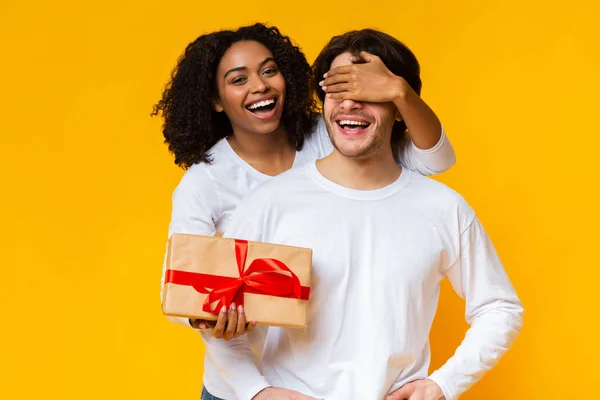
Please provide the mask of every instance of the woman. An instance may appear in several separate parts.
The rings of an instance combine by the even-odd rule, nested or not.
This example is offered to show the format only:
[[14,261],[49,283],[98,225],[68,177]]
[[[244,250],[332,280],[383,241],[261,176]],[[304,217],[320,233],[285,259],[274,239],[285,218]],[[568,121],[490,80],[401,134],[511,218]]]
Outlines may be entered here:
[[[171,79],[153,113],[164,118],[163,134],[176,163],[187,170],[173,194],[173,207],[169,235],[176,233],[211,235],[225,230],[231,214],[244,196],[271,177],[329,154],[333,149],[311,88],[311,70],[303,53],[274,27],[257,24],[232,31],[220,31],[201,36],[187,47],[172,75]],[[424,174],[440,173],[454,164],[454,153],[436,116],[418,96],[421,86],[419,77],[395,77],[378,58],[365,53],[361,60],[365,63],[330,71],[320,84],[327,95],[335,98],[374,102],[394,102],[410,133],[410,139],[406,136],[398,138],[398,161],[405,167]],[[250,331],[255,323],[246,324],[243,309],[232,304],[228,310],[223,307],[216,325],[210,326],[207,322],[170,318],[178,323],[202,329],[204,334],[228,339]],[[205,366],[203,399],[235,398],[210,358],[205,356]],[[260,330],[248,335],[249,341],[260,348]]]

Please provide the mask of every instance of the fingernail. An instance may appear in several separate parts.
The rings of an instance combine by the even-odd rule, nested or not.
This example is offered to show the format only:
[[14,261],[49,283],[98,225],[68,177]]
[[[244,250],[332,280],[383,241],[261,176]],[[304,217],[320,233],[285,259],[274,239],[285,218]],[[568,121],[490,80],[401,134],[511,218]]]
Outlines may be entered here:
[[224,305],[221,310],[221,314],[222,314],[226,313],[227,309],[226,305],[225,307]]
[[230,306],[231,311],[232,310],[235,310],[236,308],[235,302],[234,304],[233,302]]
[[327,77],[327,73],[326,72],[323,76],[325,79]]
[[324,82],[324,80],[323,80],[319,82],[319,85],[322,86]]
[[238,306],[238,311],[240,314],[244,313],[244,311],[243,306],[239,305],[241,306]]
[[327,87],[326,86],[322,86],[322,90],[325,91],[327,90]]

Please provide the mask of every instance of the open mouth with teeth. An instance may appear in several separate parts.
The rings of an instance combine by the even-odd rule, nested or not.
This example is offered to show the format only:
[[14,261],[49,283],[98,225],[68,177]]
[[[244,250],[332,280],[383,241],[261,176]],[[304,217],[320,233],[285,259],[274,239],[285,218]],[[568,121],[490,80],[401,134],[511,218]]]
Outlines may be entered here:
[[258,116],[265,116],[270,114],[275,108],[277,104],[277,97],[253,103],[247,106],[246,105],[246,109],[252,113]]
[[342,132],[348,134],[357,134],[362,133],[370,126],[369,122],[362,120],[359,121],[355,120],[339,120],[335,122],[341,128]]

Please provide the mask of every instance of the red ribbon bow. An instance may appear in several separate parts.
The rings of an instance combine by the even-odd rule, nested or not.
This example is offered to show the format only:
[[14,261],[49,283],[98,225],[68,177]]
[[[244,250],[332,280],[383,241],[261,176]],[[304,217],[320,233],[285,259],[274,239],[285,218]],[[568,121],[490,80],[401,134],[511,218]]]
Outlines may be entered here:
[[[310,288],[301,285],[297,276],[281,261],[270,258],[256,259],[244,270],[248,248],[248,241],[235,239],[235,246],[236,258],[240,278],[213,275],[168,269],[166,273],[165,282],[182,285],[191,286],[200,293],[209,294],[203,305],[203,311],[217,315],[223,306],[228,306],[232,303],[244,306],[244,293],[250,293],[309,300]],[[287,271],[290,275],[280,273]]]

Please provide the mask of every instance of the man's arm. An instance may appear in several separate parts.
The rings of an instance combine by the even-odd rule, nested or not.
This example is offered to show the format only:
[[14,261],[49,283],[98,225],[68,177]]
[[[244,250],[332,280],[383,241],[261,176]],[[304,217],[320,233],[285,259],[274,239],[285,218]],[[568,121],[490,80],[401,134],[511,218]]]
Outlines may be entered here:
[[466,300],[466,318],[470,326],[463,341],[454,354],[441,368],[431,374],[429,380],[434,381],[442,389],[446,400],[454,400],[469,388],[494,366],[511,345],[518,335],[523,324],[523,307],[489,238],[476,216],[460,237],[460,253],[455,263],[446,270],[446,274],[456,292]]
[[[256,364],[248,342],[248,335],[244,335],[234,339],[227,341],[215,338],[212,334],[201,332],[206,344],[206,354],[218,367],[224,380],[233,390],[236,394],[236,398],[240,400],[251,400],[259,393],[270,386],[268,382],[259,370]],[[252,333],[258,333],[259,327]]]
[[[203,333],[206,342],[207,354],[219,368],[222,377],[234,391],[238,400],[318,400],[314,398],[289,389],[271,387],[256,365],[246,335],[227,341],[215,338],[211,335]],[[258,327],[252,334],[257,334],[263,327]]]

